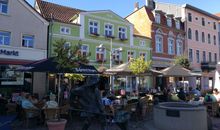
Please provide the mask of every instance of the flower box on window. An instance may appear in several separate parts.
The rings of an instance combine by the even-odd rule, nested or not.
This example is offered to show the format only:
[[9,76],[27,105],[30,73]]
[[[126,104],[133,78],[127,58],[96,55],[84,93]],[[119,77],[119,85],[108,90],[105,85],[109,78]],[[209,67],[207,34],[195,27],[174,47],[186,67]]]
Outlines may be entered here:
[[96,59],[96,62],[101,63],[106,62],[106,60],[104,59]]
[[122,41],[129,40],[127,38],[118,38]]
[[90,32],[90,35],[96,36],[100,36],[99,35],[98,33]]
[[112,35],[105,35],[106,38],[116,38]]

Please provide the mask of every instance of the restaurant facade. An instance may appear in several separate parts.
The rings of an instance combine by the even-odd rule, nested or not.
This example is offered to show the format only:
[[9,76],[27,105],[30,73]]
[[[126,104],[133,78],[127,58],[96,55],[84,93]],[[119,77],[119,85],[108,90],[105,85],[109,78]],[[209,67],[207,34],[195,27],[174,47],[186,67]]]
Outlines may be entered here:
[[45,84],[45,74],[37,73],[27,73],[15,71],[19,66],[38,60],[42,59],[47,58],[47,30],[49,23],[44,19],[26,2],[22,0],[6,0],[4,1],[0,1],[0,4],[5,7],[0,11],[0,72],[0,90],[4,91],[0,91],[7,95],[12,92],[25,90],[25,91],[43,94],[45,89],[44,90]]

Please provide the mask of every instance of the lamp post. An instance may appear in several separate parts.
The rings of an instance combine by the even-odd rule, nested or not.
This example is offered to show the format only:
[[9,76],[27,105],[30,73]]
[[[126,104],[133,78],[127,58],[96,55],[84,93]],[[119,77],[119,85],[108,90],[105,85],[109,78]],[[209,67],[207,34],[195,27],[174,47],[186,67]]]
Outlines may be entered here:
[[[116,48],[113,52],[113,48],[112,45],[113,47],[112,42],[112,38],[110,38],[110,49],[111,50],[105,49],[109,51],[110,54],[109,61],[110,59],[109,64],[109,65],[110,70],[112,68],[112,64],[113,60],[112,55],[116,52],[114,51],[121,52],[123,51],[123,48],[122,47]],[[110,91],[113,90],[113,78],[114,77],[110,76],[110,84],[111,88],[110,86]],[[103,44],[100,44],[98,47],[98,48],[103,50],[104,48]]]

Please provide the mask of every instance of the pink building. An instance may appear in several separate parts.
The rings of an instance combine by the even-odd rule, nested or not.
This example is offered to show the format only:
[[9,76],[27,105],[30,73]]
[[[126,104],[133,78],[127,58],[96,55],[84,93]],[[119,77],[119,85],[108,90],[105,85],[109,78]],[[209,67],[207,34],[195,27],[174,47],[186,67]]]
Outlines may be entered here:
[[186,44],[185,43],[186,47],[185,53],[188,57],[190,61],[190,67],[192,71],[199,73],[202,75],[201,80],[196,80],[199,79],[195,77],[189,78],[189,86],[194,87],[198,85],[203,89],[207,89],[212,87],[213,85],[213,79],[214,75],[213,70],[214,70],[219,58],[219,54],[218,33],[218,23],[219,17],[193,6],[187,4],[180,6],[168,3],[156,3],[156,9],[159,9],[165,12],[173,13],[180,16],[185,23],[185,28],[186,36],[185,40]]

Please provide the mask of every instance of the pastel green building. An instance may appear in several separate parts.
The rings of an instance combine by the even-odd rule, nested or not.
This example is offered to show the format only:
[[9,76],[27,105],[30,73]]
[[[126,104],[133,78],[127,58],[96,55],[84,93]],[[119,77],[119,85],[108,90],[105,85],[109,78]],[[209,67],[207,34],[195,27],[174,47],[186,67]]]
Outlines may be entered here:
[[[151,39],[143,36],[134,35],[134,29],[133,25],[125,19],[116,14],[110,10],[94,11],[85,11],[77,9],[67,7],[47,2],[40,0],[36,0],[35,9],[46,19],[50,22],[49,33],[48,37],[49,41],[48,48],[48,55],[49,57],[53,56],[53,45],[55,41],[62,38],[66,40],[66,46],[72,46],[75,44],[81,43],[81,55],[88,55],[90,52],[89,60],[89,64],[94,65],[97,69],[101,66],[108,68],[112,65],[113,66],[128,62],[132,58],[136,58],[142,55],[146,61],[151,60]],[[148,88],[153,86],[152,85],[150,77],[144,79]],[[127,80],[129,76],[125,78]],[[126,86],[130,86],[127,83]]]

